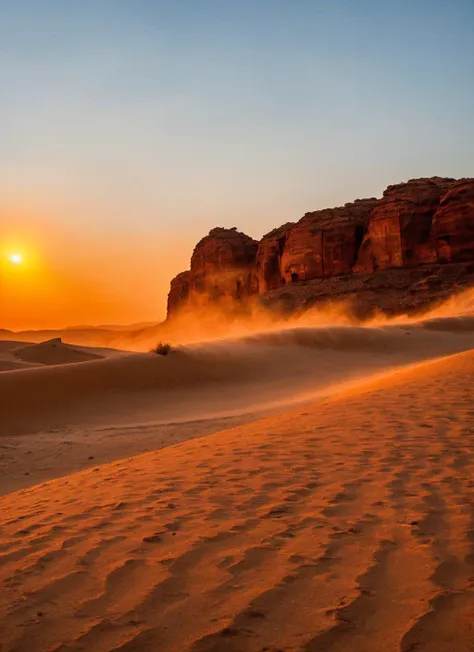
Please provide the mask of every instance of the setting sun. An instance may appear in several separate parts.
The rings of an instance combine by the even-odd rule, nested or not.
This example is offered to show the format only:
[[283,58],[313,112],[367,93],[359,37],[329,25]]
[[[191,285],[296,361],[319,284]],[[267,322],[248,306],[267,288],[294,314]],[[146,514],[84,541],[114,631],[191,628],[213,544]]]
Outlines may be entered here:
[[9,259],[11,263],[17,265],[22,263],[22,258],[20,254],[16,253],[9,255]]

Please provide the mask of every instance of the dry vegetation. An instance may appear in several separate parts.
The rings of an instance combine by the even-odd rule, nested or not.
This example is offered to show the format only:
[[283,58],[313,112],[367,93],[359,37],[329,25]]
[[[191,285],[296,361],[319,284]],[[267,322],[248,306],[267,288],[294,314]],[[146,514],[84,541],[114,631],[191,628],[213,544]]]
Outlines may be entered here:
[[168,343],[158,342],[150,351],[150,353],[154,353],[160,355],[166,356],[170,353],[172,348],[170,344]]

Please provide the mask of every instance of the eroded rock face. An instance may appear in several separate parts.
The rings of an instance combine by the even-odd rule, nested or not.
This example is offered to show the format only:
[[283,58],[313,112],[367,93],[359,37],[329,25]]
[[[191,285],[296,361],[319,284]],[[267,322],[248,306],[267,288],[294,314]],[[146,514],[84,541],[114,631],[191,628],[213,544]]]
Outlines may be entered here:
[[190,271],[186,271],[179,274],[171,280],[170,289],[168,296],[167,309],[167,313],[168,317],[176,314],[188,301],[189,297],[190,275]]
[[356,261],[358,251],[366,230],[370,215],[377,202],[376,198],[359,200],[341,207],[307,213],[288,233],[281,259],[281,276],[287,283],[349,273]]
[[[474,261],[474,179],[455,180],[450,178],[433,177],[413,180],[388,187],[380,200],[374,198],[358,200],[341,207],[307,213],[298,223],[288,223],[266,234],[259,243],[236,229],[214,229],[198,243],[192,256],[190,272],[185,272],[173,279],[168,300],[168,314],[173,314],[183,305],[217,301],[223,298],[238,300],[251,295],[272,293],[299,282],[309,282],[354,274],[372,274],[383,270]],[[388,274],[388,282],[400,283],[398,276]]]
[[190,271],[180,274],[172,280],[168,301],[168,315],[172,315],[185,305],[201,305],[208,302],[213,302],[226,298],[237,300],[257,292],[257,288],[255,278],[257,242],[245,234],[233,229],[215,228],[197,244],[192,255]]
[[265,235],[259,243],[257,253],[255,274],[256,278],[255,284],[260,294],[268,292],[277,289],[286,283],[286,279],[282,276],[282,257],[285,249],[288,236],[295,223],[288,223]]
[[374,208],[370,217],[367,233],[362,243],[354,271],[362,273],[397,267],[409,267],[436,261],[436,241],[432,228],[432,221],[442,198],[454,184],[454,179],[434,177],[427,179],[416,179],[400,184],[389,186]]
[[252,293],[252,278],[256,262],[257,242],[235,228],[229,229],[215,228],[196,245],[191,260],[190,285],[190,294],[208,295],[212,300],[224,296],[238,298]]
[[432,230],[436,244],[437,259],[440,263],[470,261],[474,259],[474,179],[464,179],[453,184],[450,189],[442,198],[432,221]]

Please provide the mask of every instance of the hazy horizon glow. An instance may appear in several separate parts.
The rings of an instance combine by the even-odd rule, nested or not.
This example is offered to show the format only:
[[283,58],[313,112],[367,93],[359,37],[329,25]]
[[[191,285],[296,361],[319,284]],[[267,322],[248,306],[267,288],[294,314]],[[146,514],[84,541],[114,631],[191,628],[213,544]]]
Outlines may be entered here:
[[[233,3],[216,0],[169,2],[158,0],[88,0],[66,3],[56,0],[0,0],[0,70],[2,75],[0,137],[0,327],[17,329],[87,323],[135,322],[163,319],[169,279],[187,267],[194,244],[214,226],[235,226],[256,238],[282,223],[299,219],[305,212],[368,196],[380,196],[386,185],[421,176],[472,176],[474,172],[474,84],[472,80],[474,7],[472,0],[432,1],[337,0],[245,0]],[[7,257],[16,252],[23,257],[22,264],[12,266]]]

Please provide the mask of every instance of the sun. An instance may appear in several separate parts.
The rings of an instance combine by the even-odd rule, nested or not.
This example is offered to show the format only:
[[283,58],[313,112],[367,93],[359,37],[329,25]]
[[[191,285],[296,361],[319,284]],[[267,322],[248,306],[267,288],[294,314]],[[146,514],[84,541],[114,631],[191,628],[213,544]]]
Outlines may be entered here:
[[21,255],[17,253],[14,253],[9,256],[9,259],[12,264],[18,265],[22,263],[22,259]]

